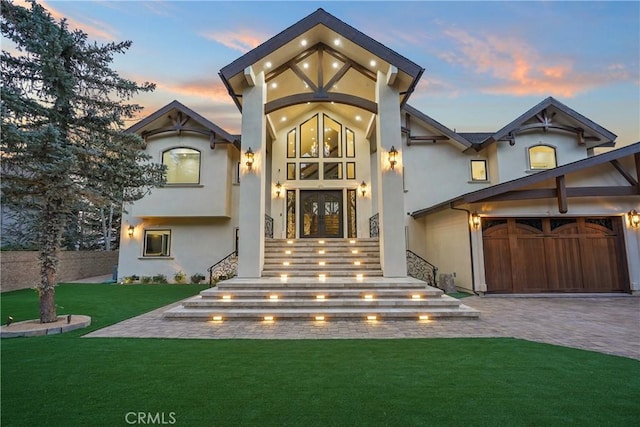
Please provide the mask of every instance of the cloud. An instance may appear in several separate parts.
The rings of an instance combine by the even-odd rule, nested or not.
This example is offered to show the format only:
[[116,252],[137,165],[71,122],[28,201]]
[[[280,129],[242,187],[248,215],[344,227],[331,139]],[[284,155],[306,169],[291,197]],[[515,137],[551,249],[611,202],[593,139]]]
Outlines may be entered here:
[[628,81],[634,78],[623,64],[615,64],[593,71],[575,68],[573,60],[568,58],[557,58],[543,54],[525,41],[510,37],[491,35],[478,38],[461,29],[445,29],[444,34],[454,42],[454,49],[437,55],[443,60],[471,70],[477,75],[491,76],[491,82],[482,83],[482,91],[493,94],[504,94],[524,96],[529,95],[554,95],[571,97],[597,87],[617,82]]
[[267,35],[249,30],[239,30],[237,31],[231,31],[217,32],[213,31],[200,33],[201,36],[209,40],[212,40],[229,48],[245,53],[261,44],[265,40],[269,38]]
[[[45,1],[39,1],[39,4],[49,12],[53,18],[57,20],[66,19],[70,29],[72,30],[77,29],[81,30],[92,38],[108,41],[112,41],[116,39],[116,31],[103,22],[89,19],[84,19],[85,23],[64,15]],[[32,5],[23,0],[16,0],[14,4],[30,9]]]
[[158,90],[170,92],[179,96],[184,96],[206,98],[215,103],[222,104],[235,105],[232,100],[226,88],[221,82],[211,79],[192,79],[182,82],[156,82]]

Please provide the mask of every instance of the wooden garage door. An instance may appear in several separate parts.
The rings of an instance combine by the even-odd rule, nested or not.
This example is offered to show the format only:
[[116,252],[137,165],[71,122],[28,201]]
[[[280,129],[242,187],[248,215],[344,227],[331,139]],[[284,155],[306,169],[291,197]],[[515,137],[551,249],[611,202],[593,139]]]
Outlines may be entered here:
[[586,292],[624,292],[629,290],[626,261],[622,236],[622,223],[619,217],[604,218],[533,218],[483,219],[483,244],[487,292],[494,293]]

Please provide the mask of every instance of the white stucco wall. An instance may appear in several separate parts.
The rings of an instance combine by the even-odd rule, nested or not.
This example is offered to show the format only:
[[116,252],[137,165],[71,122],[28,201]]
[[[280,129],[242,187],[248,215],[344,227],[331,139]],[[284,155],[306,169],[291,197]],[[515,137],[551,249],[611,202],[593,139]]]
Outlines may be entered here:
[[170,148],[185,147],[199,150],[201,154],[200,165],[200,183],[192,185],[168,185],[163,188],[153,189],[151,193],[129,208],[131,215],[139,218],[150,217],[231,217],[231,206],[229,196],[233,175],[230,161],[231,151],[237,152],[236,148],[229,144],[218,144],[213,151],[210,147],[208,138],[192,134],[177,135],[172,133],[149,138],[146,150],[152,157],[151,162],[162,163],[162,153]]
[[438,274],[450,273],[455,275],[454,280],[456,287],[460,290],[471,292],[473,287],[470,248],[468,214],[462,211],[447,209],[416,221],[423,224],[427,243],[424,258],[438,268]]

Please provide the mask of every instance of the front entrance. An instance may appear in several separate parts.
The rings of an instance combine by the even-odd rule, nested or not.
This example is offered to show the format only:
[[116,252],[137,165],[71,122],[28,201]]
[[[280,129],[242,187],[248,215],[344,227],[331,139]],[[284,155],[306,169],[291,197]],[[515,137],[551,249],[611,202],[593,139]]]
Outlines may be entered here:
[[343,238],[343,216],[342,212],[343,200],[343,191],[309,191],[305,190],[300,192],[300,238],[320,237],[333,238]]

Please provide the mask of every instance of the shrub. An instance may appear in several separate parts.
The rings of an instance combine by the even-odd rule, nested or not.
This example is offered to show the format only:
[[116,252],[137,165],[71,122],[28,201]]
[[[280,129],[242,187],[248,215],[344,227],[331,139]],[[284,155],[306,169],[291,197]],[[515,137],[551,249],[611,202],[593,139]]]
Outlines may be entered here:
[[166,276],[163,274],[157,274],[152,277],[152,281],[153,283],[164,284],[168,283],[167,280]]
[[152,277],[148,276],[142,276],[141,279],[141,283],[146,284],[148,284],[152,282]]
[[192,275],[190,279],[192,284],[198,284],[202,281],[205,280],[205,276],[203,274],[199,273],[196,273]]
[[186,279],[186,273],[182,272],[184,271],[179,271],[174,274],[174,279],[176,283],[184,283]]

